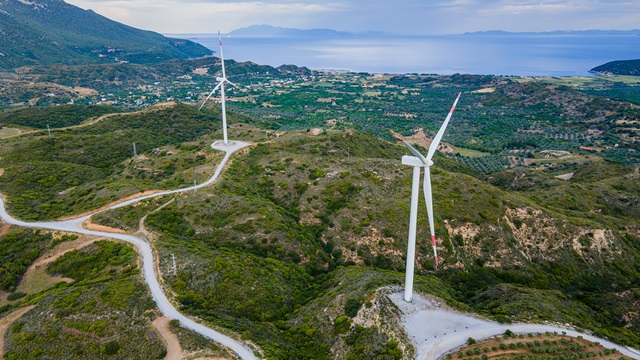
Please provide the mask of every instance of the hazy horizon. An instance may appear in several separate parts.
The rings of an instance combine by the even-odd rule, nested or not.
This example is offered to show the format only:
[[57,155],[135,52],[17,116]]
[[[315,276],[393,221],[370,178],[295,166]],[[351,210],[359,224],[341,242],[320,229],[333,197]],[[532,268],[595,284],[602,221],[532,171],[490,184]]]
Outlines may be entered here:
[[[331,28],[299,28],[279,26],[268,24],[254,24],[233,29],[227,32],[221,32],[221,36],[229,35],[236,31],[256,27],[270,27],[275,29],[307,31],[334,31],[340,33],[347,33],[357,35],[372,33],[382,34],[387,36],[418,37],[456,36],[463,35],[489,33],[528,34],[535,34],[572,33],[601,32],[605,33],[609,32],[613,33],[616,32],[622,33],[627,32],[640,32],[640,26],[637,28],[624,30],[622,29],[584,29],[580,30],[572,29],[559,29],[544,31],[511,31],[500,29],[495,29],[475,31],[471,31],[460,33],[426,34],[404,34],[375,30],[353,31],[348,31]],[[160,32],[166,36],[189,35],[217,35],[217,30],[206,32]]]
[[329,2],[316,0],[279,0],[267,2],[260,2],[253,0],[165,0],[68,0],[67,2],[85,9],[91,9],[99,14],[134,27],[164,33],[212,33],[218,30],[225,33],[235,29],[257,24],[270,24],[274,26],[307,29],[326,28],[352,32],[380,31],[405,35],[434,35],[496,30],[515,32],[533,32],[559,30],[574,30],[607,29],[631,30],[637,28],[640,15],[640,3],[621,0],[589,0],[585,1],[537,0],[441,0],[425,2],[421,0],[402,0],[391,3],[385,0],[370,0],[364,5],[359,0],[334,0]]

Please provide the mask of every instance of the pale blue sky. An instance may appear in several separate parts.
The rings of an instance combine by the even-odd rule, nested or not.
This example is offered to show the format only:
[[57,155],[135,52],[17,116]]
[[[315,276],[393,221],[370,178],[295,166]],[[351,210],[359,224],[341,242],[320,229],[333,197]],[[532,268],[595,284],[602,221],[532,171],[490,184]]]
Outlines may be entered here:
[[65,0],[71,4],[94,11],[117,21],[136,27],[164,33],[213,33],[219,30],[225,33],[241,27],[259,24],[305,29],[324,28],[356,32],[371,30],[407,34],[453,34],[476,31],[495,30],[516,31],[586,30],[590,29],[613,30],[627,30],[640,28],[640,0],[519,0],[438,0],[434,1],[414,0],[292,0],[258,1],[232,0],[223,1],[203,0]]

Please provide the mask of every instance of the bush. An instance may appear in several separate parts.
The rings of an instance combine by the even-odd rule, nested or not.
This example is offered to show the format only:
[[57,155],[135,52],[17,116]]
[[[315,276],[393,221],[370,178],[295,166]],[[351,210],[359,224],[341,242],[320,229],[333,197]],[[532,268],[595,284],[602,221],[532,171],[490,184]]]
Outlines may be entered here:
[[113,340],[108,342],[104,345],[104,350],[105,354],[110,355],[115,355],[120,350],[120,346],[117,341]]
[[348,317],[344,316],[338,316],[334,321],[334,330],[335,334],[341,334],[345,333],[349,330],[351,323],[351,322]]
[[27,295],[26,293],[22,292],[15,292],[13,293],[12,293],[7,296],[7,300],[12,301],[19,299]]
[[362,304],[362,302],[358,299],[352,297],[348,298],[348,299],[344,309],[346,315],[352,318],[356,316]]

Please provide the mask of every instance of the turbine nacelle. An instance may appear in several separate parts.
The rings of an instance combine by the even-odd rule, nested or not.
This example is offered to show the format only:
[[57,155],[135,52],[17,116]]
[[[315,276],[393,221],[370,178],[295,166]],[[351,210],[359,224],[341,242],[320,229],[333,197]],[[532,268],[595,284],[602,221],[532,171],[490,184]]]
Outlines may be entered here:
[[420,159],[419,158],[414,156],[404,155],[402,158],[402,164],[417,167],[429,167],[433,165],[434,164],[432,160],[427,160],[427,163],[425,163]]
[[222,82],[226,80],[228,80],[224,77],[216,77],[216,81],[218,82]]

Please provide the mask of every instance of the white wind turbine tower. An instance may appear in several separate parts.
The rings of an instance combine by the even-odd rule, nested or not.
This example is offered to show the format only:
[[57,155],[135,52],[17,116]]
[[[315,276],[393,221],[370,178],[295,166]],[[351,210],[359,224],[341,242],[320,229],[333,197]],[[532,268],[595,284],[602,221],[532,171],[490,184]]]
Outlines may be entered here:
[[415,259],[416,233],[418,202],[418,197],[420,177],[420,169],[424,167],[425,173],[423,187],[429,222],[433,250],[436,267],[438,266],[438,259],[437,254],[432,201],[432,195],[430,173],[430,168],[433,164],[432,157],[433,157],[450,119],[454,111],[461,94],[459,93],[449,113],[440,129],[432,141],[427,154],[426,158],[412,146],[398,138],[410,151],[415,156],[403,156],[401,164],[413,166],[413,176],[411,200],[410,211],[410,218],[407,257],[404,300],[408,302],[412,302]]
[[229,81],[226,76],[222,44],[220,33],[218,30],[220,51],[220,56],[222,71],[222,77],[216,77],[216,81],[218,81],[218,84],[211,92],[203,102],[199,109],[200,110],[219,87],[220,88],[221,100],[222,117],[223,125],[223,133],[224,145],[228,144],[227,131],[226,115],[225,98],[225,82],[233,86],[237,86]]

